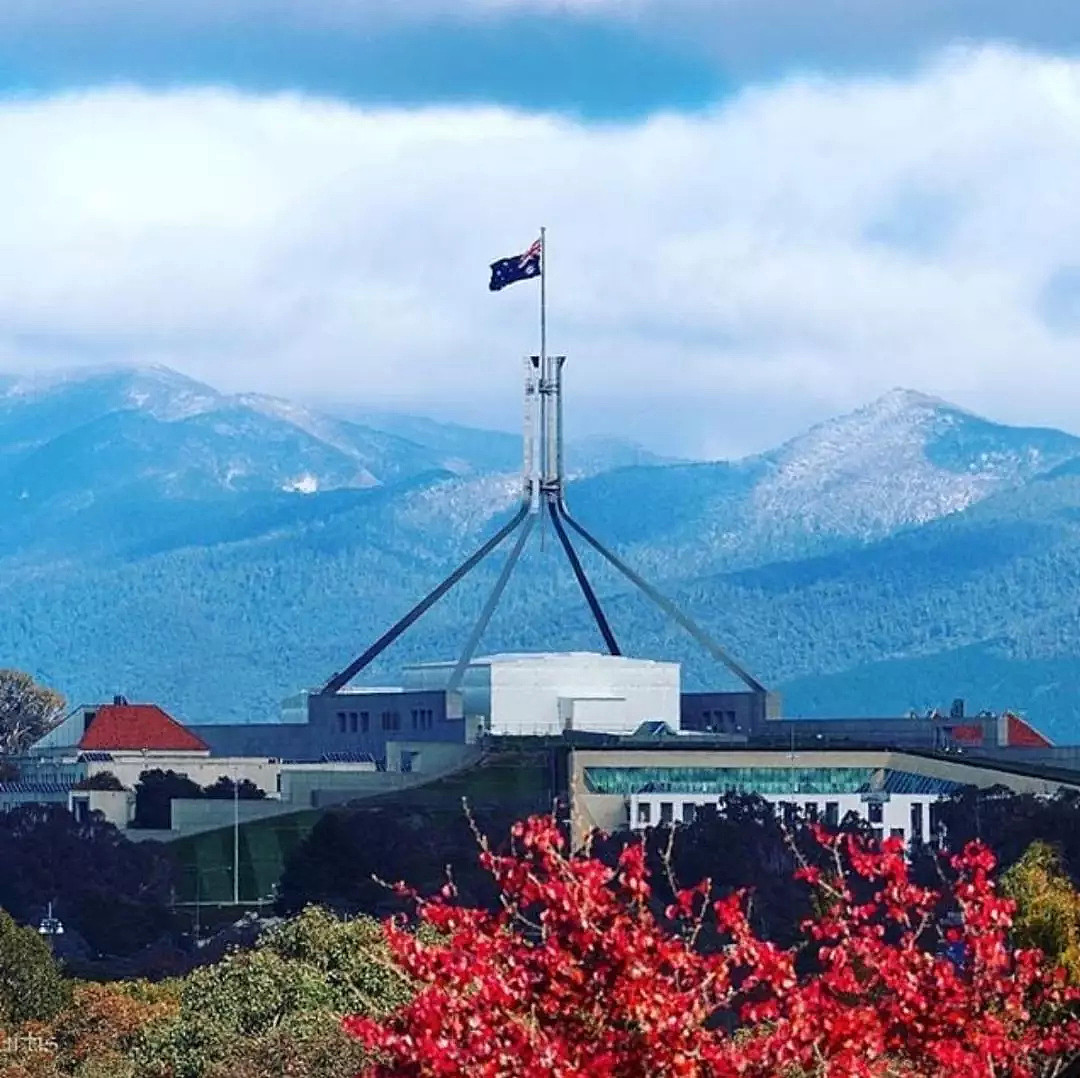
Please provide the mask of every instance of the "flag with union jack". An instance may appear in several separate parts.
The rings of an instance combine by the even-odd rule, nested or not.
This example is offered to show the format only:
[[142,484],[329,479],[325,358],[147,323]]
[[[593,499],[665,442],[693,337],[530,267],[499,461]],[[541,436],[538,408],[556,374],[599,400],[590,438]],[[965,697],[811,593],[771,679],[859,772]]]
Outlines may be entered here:
[[510,284],[542,275],[543,265],[543,245],[541,239],[537,239],[524,254],[502,259],[491,264],[491,277],[488,289],[493,292],[498,291]]

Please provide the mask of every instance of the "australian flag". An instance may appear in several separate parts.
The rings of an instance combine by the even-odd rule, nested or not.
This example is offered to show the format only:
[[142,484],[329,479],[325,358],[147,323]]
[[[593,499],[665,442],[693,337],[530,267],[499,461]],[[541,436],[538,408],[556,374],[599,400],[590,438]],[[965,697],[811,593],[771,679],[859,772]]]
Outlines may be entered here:
[[524,254],[502,259],[491,264],[491,277],[488,289],[493,292],[498,291],[510,284],[541,275],[542,269],[542,261],[543,255],[542,242],[539,238]]

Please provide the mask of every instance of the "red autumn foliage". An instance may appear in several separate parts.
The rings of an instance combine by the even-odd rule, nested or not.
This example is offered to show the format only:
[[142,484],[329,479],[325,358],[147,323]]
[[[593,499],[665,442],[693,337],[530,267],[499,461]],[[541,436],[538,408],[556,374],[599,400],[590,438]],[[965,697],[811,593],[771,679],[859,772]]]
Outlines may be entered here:
[[[420,919],[439,930],[438,942],[425,941],[395,921],[385,926],[392,953],[420,987],[412,1003],[386,1020],[348,1018],[344,1026],[371,1050],[375,1059],[365,1078],[550,1076],[554,1078],[762,1078],[822,1076],[833,1078],[1049,1078],[1080,1053],[1077,994],[1039,952],[1013,949],[1008,939],[1014,905],[995,891],[993,855],[975,843],[945,863],[951,882],[934,891],[910,879],[901,843],[816,831],[827,869],[805,865],[798,873],[816,891],[818,915],[804,923],[805,944],[787,951],[757,937],[747,920],[745,892],[712,901],[708,881],[681,892],[662,916],[653,910],[641,845],[625,847],[614,870],[586,855],[570,856],[552,819],[537,816],[514,826],[515,852],[502,856],[485,847],[480,856],[502,893],[498,912],[455,906],[452,884],[434,899],[417,900]],[[705,917],[713,917],[727,944],[710,955],[693,946]],[[938,936],[943,911],[952,909],[951,926]]]

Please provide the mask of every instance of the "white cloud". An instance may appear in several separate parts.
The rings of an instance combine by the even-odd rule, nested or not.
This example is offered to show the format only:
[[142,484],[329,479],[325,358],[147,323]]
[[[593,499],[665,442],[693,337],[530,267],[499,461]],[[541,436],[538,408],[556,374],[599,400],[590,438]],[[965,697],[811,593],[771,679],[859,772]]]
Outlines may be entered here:
[[492,297],[486,290],[486,262],[528,245],[541,222],[550,226],[551,344],[571,353],[572,423],[623,427],[648,441],[721,453],[766,444],[803,419],[860,402],[896,384],[909,385],[1007,419],[1080,426],[1080,342],[1067,319],[1047,317],[1047,289],[1073,288],[1080,248],[1080,64],[999,50],[951,53],[912,78],[793,81],[745,93],[707,116],[659,116],[634,125],[591,127],[564,119],[491,110],[374,111],[291,97],[253,98],[216,90],[154,94],[119,90],[0,105],[0,140],[7,162],[0,185],[0,365],[28,367],[107,358],[167,363],[223,386],[429,405],[441,393],[452,406],[513,425],[520,354],[535,344],[536,288],[524,283]]

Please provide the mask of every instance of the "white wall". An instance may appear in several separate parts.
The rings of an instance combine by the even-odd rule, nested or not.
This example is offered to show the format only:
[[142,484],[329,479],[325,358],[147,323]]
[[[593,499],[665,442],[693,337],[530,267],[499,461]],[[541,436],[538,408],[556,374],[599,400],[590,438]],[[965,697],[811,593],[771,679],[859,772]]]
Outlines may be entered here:
[[[870,820],[870,803],[860,794],[810,794],[792,793],[761,795],[781,813],[783,804],[793,804],[805,812],[813,809],[820,821],[825,822],[827,805],[837,805],[837,824],[852,812],[882,832],[881,837],[897,836],[907,841],[914,837],[911,831],[911,812],[913,803],[922,806],[922,840],[930,838],[929,822],[930,805],[938,799],[936,795],[918,794],[893,794],[881,802],[882,819],[879,823]],[[718,805],[723,799],[715,795],[662,793],[632,794],[628,800],[629,828],[639,831],[659,824],[669,818],[676,822],[690,822],[697,807],[708,804]]]
[[579,654],[525,656],[501,659],[491,663],[491,696],[490,731],[496,734],[559,734],[567,721],[573,729],[632,734],[646,720],[660,719],[676,730],[679,724],[679,668],[677,664],[585,653]]
[[[678,664],[590,654],[528,656],[494,662],[491,667],[491,732],[498,734],[560,734],[568,717],[573,729],[632,734],[645,720],[664,720],[674,729],[679,729],[680,681]],[[560,717],[560,699],[574,702],[568,716],[565,703]]]
[[172,770],[187,777],[200,786],[211,785],[223,776],[252,782],[271,796],[276,793],[281,765],[266,758],[246,757],[230,758],[226,757],[212,758],[205,755],[166,753],[114,753],[111,761],[88,761],[83,764],[88,775],[111,771],[125,787],[133,788],[138,782],[141,773],[148,770]]
[[[680,727],[680,670],[678,664],[593,653],[530,653],[489,656],[472,661],[461,685],[469,734],[480,716],[487,718],[491,734],[557,734],[566,728],[631,734],[646,720],[660,719],[676,730]],[[453,662],[407,667],[403,679],[409,689],[444,689],[454,669]]]
[[129,790],[114,791],[98,790],[73,790],[68,795],[68,810],[74,813],[76,801],[84,801],[87,807],[87,811],[101,813],[107,822],[122,830],[127,827],[134,813],[134,794]]

